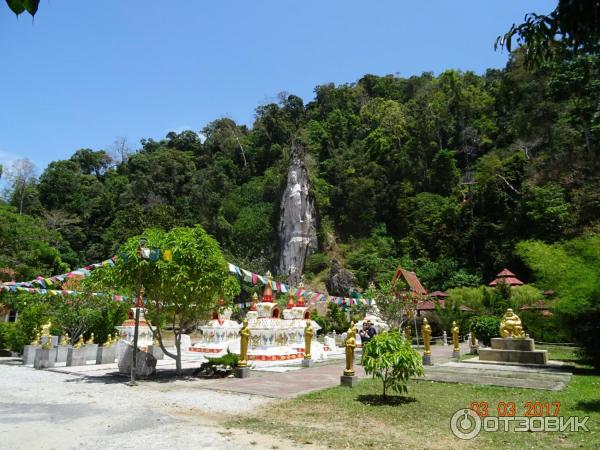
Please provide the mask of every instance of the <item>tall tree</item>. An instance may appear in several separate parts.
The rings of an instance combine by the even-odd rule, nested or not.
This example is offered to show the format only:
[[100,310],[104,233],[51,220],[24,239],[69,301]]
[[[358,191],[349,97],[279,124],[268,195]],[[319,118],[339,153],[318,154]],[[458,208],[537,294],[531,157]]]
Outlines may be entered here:
[[[142,286],[145,290],[147,315],[154,327],[156,336],[164,353],[176,361],[177,374],[181,374],[181,335],[193,329],[199,320],[208,318],[210,313],[216,306],[219,299],[229,300],[239,292],[239,285],[236,279],[229,275],[227,264],[216,241],[208,235],[199,225],[193,228],[175,228],[168,232],[156,229],[147,229],[142,236],[130,238],[120,249],[118,253],[119,257],[114,267],[104,267],[95,271],[92,277],[92,283],[101,285],[108,289],[140,296]],[[165,326],[172,328],[175,340],[175,353],[166,349],[163,340],[163,330]],[[141,246],[150,252],[145,257]]]

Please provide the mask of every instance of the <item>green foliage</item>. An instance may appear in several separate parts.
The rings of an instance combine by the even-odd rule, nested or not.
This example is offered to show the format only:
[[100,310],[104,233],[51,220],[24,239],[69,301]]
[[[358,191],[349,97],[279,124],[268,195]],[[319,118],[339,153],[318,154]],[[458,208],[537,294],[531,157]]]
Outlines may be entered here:
[[447,299],[443,309],[439,303],[435,303],[436,319],[440,326],[441,330],[446,330],[449,336],[452,324],[455,320],[460,330],[465,330],[471,313],[469,312],[462,311],[460,307],[461,305],[455,302],[451,299]]
[[32,17],[36,14],[39,4],[39,0],[5,0],[8,6],[17,16],[26,10]]
[[389,388],[401,394],[407,392],[407,384],[410,377],[421,376],[424,374],[421,357],[417,351],[411,348],[410,343],[398,332],[385,332],[375,336],[363,349],[362,364],[366,373],[382,380],[383,386],[383,396],[385,399]]
[[399,330],[402,325],[407,318],[409,303],[401,300],[396,297],[396,292],[403,290],[403,286],[398,283],[394,285],[391,281],[381,283],[378,287],[372,286],[365,292],[365,296],[374,300],[377,306],[381,318],[393,329]]
[[499,337],[500,318],[493,316],[476,316],[476,317],[471,318],[469,330],[475,334],[476,338],[486,346],[491,346],[491,338]]
[[330,265],[330,258],[327,254],[321,253],[316,253],[309,256],[305,264],[305,271],[307,274],[311,274],[315,275],[327,269]]
[[18,298],[7,299],[13,308],[19,310],[19,316],[13,327],[8,329],[6,340],[10,349],[15,352],[23,352],[23,347],[33,341],[37,332],[41,331],[41,326],[48,322],[50,315],[50,309],[48,304],[34,295],[19,294]]
[[[227,264],[216,241],[207,234],[199,225],[193,228],[175,228],[167,232],[157,229],[147,229],[142,236],[131,238],[120,248],[115,265],[99,268],[93,272],[90,283],[108,290],[114,290],[132,295],[138,295],[142,286],[145,287],[147,316],[155,326],[158,339],[162,343],[162,326],[166,323],[172,327],[175,337],[176,354],[166,351],[166,354],[176,359],[177,369],[181,371],[181,335],[200,320],[208,318],[210,313],[216,306],[219,299],[229,300],[239,292],[238,280],[228,274]],[[142,242],[144,238],[144,245],[154,251],[171,252],[172,258],[159,257],[148,259],[142,258],[138,251]]]
[[504,35],[498,37],[495,44],[496,49],[504,47],[510,52],[512,48],[512,41],[516,38],[517,43],[525,48],[525,54],[530,65],[535,66],[540,64],[549,59],[568,57],[583,53],[597,53],[600,48],[600,20],[599,15],[600,5],[597,0],[559,0],[557,7],[548,14],[541,14],[531,13],[526,15],[524,23],[518,25],[514,24]]
[[39,219],[17,213],[12,207],[0,205],[0,267],[10,268],[16,272],[14,276],[18,279],[30,280],[41,274],[48,275],[65,272],[67,268],[55,246],[63,241],[57,233],[46,230]]
[[526,207],[528,210],[526,214],[528,218],[531,222],[531,226],[535,229],[539,236],[548,239],[556,239],[563,235],[565,230],[569,226],[572,217],[570,205],[566,202],[564,189],[560,186],[554,183],[550,183],[544,186],[533,187],[531,195],[531,199],[525,202]]
[[218,357],[208,357],[206,362],[202,363],[202,364],[196,373],[205,377],[213,377],[217,375],[224,376],[232,372],[231,371],[236,367],[239,360],[239,356],[228,351],[225,355]]
[[5,349],[10,347],[11,337],[14,333],[15,323],[11,322],[0,322],[0,350]]
[[517,244],[517,252],[534,272],[537,286],[555,291],[557,298],[553,303],[553,312],[557,314],[563,329],[573,331],[573,337],[581,346],[586,355],[595,366],[600,366],[600,351],[596,341],[600,328],[600,234],[591,234],[587,236],[555,244],[549,244],[538,241],[524,241]]

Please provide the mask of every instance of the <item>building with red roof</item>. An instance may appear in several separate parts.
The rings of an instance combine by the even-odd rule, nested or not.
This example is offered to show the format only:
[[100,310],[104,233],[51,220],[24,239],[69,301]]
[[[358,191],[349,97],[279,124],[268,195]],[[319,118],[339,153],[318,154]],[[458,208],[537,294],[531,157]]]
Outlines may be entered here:
[[516,279],[516,275],[506,268],[505,268],[497,275],[496,279],[489,283],[489,285],[495,287],[499,283],[505,283],[511,286],[511,287],[524,285],[524,283],[517,278]]

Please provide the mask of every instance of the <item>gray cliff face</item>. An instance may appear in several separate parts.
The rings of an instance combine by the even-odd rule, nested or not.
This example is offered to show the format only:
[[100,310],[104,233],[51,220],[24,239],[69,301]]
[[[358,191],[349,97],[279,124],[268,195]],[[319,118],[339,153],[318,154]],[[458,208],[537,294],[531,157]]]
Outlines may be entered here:
[[278,232],[280,244],[280,255],[278,271],[280,275],[288,275],[288,282],[295,287],[301,281],[303,268],[307,257],[317,251],[318,247],[316,225],[316,216],[313,198],[310,194],[310,185],[308,177],[308,173],[301,155],[297,148],[292,148],[293,157],[288,171],[286,187],[281,200],[280,219]]

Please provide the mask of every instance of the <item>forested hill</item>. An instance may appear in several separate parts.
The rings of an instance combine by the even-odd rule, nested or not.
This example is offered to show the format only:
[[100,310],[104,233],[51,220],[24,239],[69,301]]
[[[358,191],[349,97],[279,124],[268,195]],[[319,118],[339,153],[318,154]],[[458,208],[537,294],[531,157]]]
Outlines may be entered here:
[[429,290],[480,283],[508,264],[515,270],[525,270],[512,255],[517,241],[533,238],[551,241],[578,235],[598,226],[600,215],[600,105],[599,56],[588,56],[527,71],[514,54],[505,70],[489,70],[485,75],[448,71],[436,76],[426,73],[408,78],[366,75],[353,84],[316,86],[314,100],[306,104],[298,96],[282,94],[279,103],[259,106],[251,130],[228,119],[217,119],[203,129],[204,143],[195,132],[169,133],[164,140],[142,139],[141,148],[117,161],[103,150],[81,149],[69,159],[51,163],[37,179],[15,177],[6,199],[14,207],[1,206],[0,267],[17,268],[16,279],[25,279],[42,271],[53,272],[111,256],[120,243],[150,226],[165,228],[200,223],[221,243],[231,262],[263,273],[277,261],[277,226],[280,198],[292,143],[304,148],[318,213],[321,253],[311,257],[307,269],[309,278],[327,269],[332,256],[354,271],[362,286],[389,278],[398,264],[417,270]]

